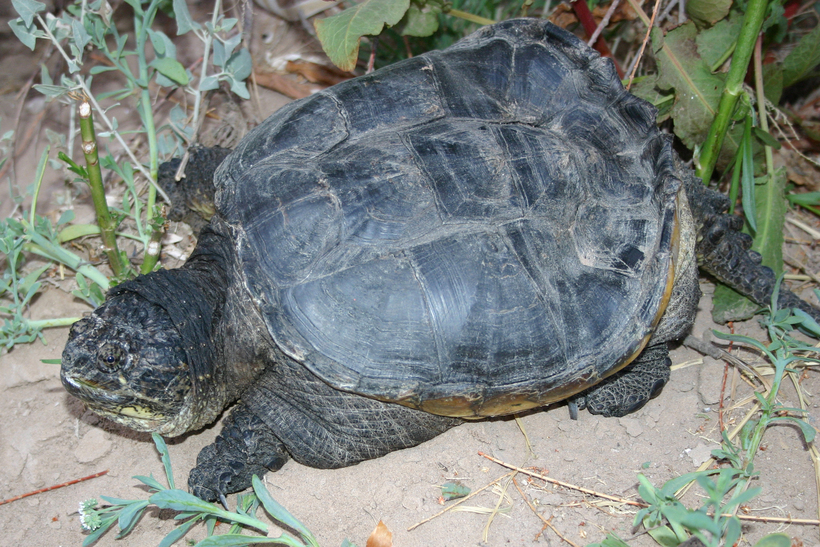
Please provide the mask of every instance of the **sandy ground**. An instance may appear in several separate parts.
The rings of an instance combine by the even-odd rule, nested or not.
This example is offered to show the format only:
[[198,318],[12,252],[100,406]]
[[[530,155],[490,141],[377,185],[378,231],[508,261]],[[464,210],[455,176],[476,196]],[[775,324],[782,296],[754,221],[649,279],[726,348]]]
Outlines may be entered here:
[[[361,547],[380,519],[392,530],[395,546],[562,545],[557,532],[578,546],[600,540],[610,531],[631,539],[635,508],[517,475],[520,492],[502,477],[509,471],[479,455],[480,451],[514,465],[535,468],[555,479],[622,498],[637,498],[637,473],[642,472],[657,485],[699,466],[719,441],[718,410],[724,366],[690,350],[679,347],[671,356],[677,367],[663,393],[635,414],[619,419],[605,419],[582,412],[579,421],[571,421],[564,405],[524,415],[520,420],[500,419],[462,425],[420,446],[341,470],[314,470],[292,462],[264,478],[273,496],[314,532],[323,546],[338,546],[346,537]],[[57,365],[41,364],[41,359],[59,359],[68,329],[47,330],[47,344],[20,345],[0,357],[0,500],[104,471],[105,476],[0,506],[0,545],[70,546],[83,542],[77,509],[79,501],[104,495],[129,499],[148,496],[132,475],[164,476],[161,463],[149,436],[129,431],[96,417],[62,389]],[[811,457],[796,428],[781,425],[768,430],[756,462],[762,494],[743,508],[744,515],[817,519],[818,503]],[[14,117],[17,91],[30,75],[37,57],[10,44],[8,35],[0,36],[0,110],[5,131]],[[149,510],[130,535],[118,541],[110,531],[97,545],[155,546],[176,524],[170,511]],[[91,310],[66,292],[71,284],[58,281],[37,298],[30,311],[33,318],[80,315]],[[177,483],[183,485],[200,449],[215,438],[219,425],[169,442]],[[456,478],[474,490],[496,481],[507,495],[489,488],[464,504],[473,510],[448,512],[408,532],[408,528],[441,512],[439,485]],[[820,545],[817,526],[748,522],[743,526],[746,540],[752,542],[769,532],[784,531],[798,545]],[[748,406],[749,387],[730,370],[724,395],[726,408],[745,400],[748,404],[727,412],[724,419],[729,426],[741,418]],[[41,131],[18,161],[18,185],[24,186],[45,139]],[[703,282],[704,298],[694,331],[697,335],[716,326],[709,319],[711,284]],[[56,211],[64,183],[53,176],[39,212]],[[820,379],[811,372],[802,381],[815,423]],[[51,129],[65,129],[65,107],[52,107],[46,119]],[[37,98],[28,102],[23,117],[23,128],[44,106]],[[763,334],[754,321],[736,326],[738,332],[760,338]],[[788,406],[799,405],[793,390],[787,383],[781,399]],[[655,545],[647,535],[632,538],[633,545]],[[187,537],[196,541],[205,536],[202,527],[193,529]],[[501,511],[490,521],[486,512],[498,505]],[[697,494],[689,493],[684,501],[697,505]],[[5,198],[0,209],[7,215],[11,205]],[[753,362],[757,356],[741,351],[742,357]],[[543,519],[549,520],[556,531],[544,529]]]

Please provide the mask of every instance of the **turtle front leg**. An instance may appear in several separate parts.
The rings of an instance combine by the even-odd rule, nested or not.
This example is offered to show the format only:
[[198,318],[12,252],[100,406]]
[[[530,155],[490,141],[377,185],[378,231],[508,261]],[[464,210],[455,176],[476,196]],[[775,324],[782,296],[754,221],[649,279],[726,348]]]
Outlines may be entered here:
[[659,393],[670,377],[670,368],[671,364],[666,343],[660,343],[646,348],[633,362],[620,372],[578,395],[569,401],[571,413],[574,413],[573,406],[577,409],[588,409],[590,413],[610,417],[621,417],[638,410]]
[[206,501],[224,500],[224,495],[243,490],[251,486],[253,475],[262,476],[268,471],[275,471],[281,468],[289,458],[284,444],[277,438],[268,425],[248,409],[244,404],[239,404],[226,420],[222,431],[213,444],[204,447],[197,458],[197,466],[190,472],[188,484],[190,492]]

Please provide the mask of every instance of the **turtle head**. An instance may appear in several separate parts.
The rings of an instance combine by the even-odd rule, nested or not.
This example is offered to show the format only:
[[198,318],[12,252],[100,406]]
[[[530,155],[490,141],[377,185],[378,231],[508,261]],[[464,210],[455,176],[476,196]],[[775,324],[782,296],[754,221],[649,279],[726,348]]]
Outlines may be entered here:
[[193,382],[182,337],[165,309],[132,292],[123,292],[110,299],[91,314],[73,325],[62,356],[61,379],[68,392],[81,400],[97,414],[139,431],[154,431],[171,436],[179,435],[194,427],[192,416]]

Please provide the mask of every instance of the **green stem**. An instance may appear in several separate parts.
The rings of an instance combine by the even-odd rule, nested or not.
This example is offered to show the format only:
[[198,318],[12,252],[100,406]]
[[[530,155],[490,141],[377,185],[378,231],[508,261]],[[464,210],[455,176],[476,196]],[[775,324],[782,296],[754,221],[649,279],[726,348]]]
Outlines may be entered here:
[[115,276],[119,277],[127,268],[122,263],[116,240],[115,232],[117,223],[111,216],[108,210],[98,155],[91,107],[88,101],[83,100],[79,105],[80,125],[82,140],[81,145],[86,161],[86,168],[98,225],[100,228],[104,251]]
[[[147,42],[147,29],[151,26],[160,0],[153,0],[144,13],[141,22],[135,15],[135,23],[137,27],[137,46],[139,70],[139,80],[142,84],[140,103],[141,116],[144,126],[149,147],[150,169],[151,180],[156,182],[158,171],[158,148],[150,94],[148,87],[148,65],[145,54]],[[149,184],[146,211],[147,228],[151,234],[146,245],[144,257],[140,272],[146,274],[153,270],[159,258],[160,248],[159,242],[164,224],[161,220],[161,216],[155,206],[157,193],[155,184]]]
[[[764,258],[763,264],[773,269],[776,275],[781,275],[783,268],[782,250],[783,244],[783,227],[785,220],[784,204],[785,186],[785,178],[776,176],[775,171],[772,148],[764,143],[764,150],[766,161],[766,175],[764,184],[755,185],[756,203],[760,205],[756,209],[756,219],[757,229],[752,249],[761,253]],[[761,130],[768,133],[768,123],[766,109],[766,100],[764,92],[762,61],[762,37],[758,36],[754,51],[755,84],[759,123]]]
[[757,37],[761,30],[768,4],[768,0],[749,0],[747,8],[723,91],[720,100],[716,117],[713,121],[701,151],[696,173],[706,185],[710,182],[728,127],[739,97],[742,92],[742,86],[750,61]]
[[99,285],[103,291],[107,291],[109,287],[109,281],[102,273],[75,254],[58,245],[54,244],[40,234],[34,231],[33,227],[26,221],[21,221],[24,227],[26,233],[26,237],[30,242],[26,247],[26,251],[32,252],[39,255],[56,261],[63,264],[69,268],[84,275]]
[[482,25],[491,25],[497,22],[495,20],[489,19],[456,9],[450,9],[445,11],[446,14],[466,20],[475,23]]
[[66,318],[61,318],[41,320],[26,320],[27,324],[30,328],[38,330],[45,328],[62,327],[69,326],[82,318],[80,317],[64,317]]
[[[211,45],[213,38],[210,32],[206,29],[203,33],[202,39],[204,43],[204,48],[200,74],[197,91],[195,95],[195,101],[192,119],[194,127],[197,127],[197,123],[199,119],[203,93],[205,93],[202,89],[202,84],[207,76],[207,68],[209,60]],[[216,0],[214,4],[211,25],[211,32],[215,29],[219,20],[219,14],[221,10],[221,0]]]

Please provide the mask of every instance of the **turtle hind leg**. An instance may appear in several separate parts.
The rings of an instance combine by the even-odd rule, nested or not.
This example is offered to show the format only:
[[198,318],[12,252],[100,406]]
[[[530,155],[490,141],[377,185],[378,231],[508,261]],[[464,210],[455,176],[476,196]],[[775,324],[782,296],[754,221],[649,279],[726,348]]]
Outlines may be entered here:
[[[721,282],[747,297],[764,308],[771,304],[771,299],[777,280],[773,270],[761,264],[761,254],[751,250],[752,240],[750,236],[740,231],[744,222],[739,216],[726,214],[729,202],[725,196],[702,185],[697,179],[692,178],[687,181],[687,193],[692,212],[698,226],[698,236],[696,246],[696,253],[699,266]],[[805,312],[816,321],[820,322],[820,310],[801,299],[781,284],[778,296],[778,308],[797,308]]]
[[667,343],[660,343],[646,348],[633,362],[621,371],[578,395],[570,401],[571,413],[574,407],[582,409],[586,408],[590,413],[610,417],[621,417],[638,410],[659,393],[670,377],[670,364]]

